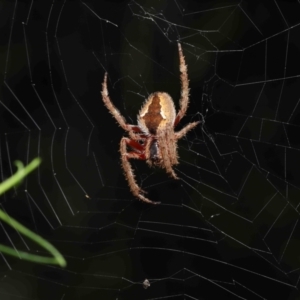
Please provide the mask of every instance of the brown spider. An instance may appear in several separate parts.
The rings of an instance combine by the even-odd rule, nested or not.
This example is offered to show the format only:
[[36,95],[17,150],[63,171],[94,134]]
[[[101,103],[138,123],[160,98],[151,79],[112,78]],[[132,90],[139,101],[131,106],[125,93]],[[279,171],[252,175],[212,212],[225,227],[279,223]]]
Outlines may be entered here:
[[[175,106],[170,95],[164,92],[155,92],[149,95],[141,109],[137,118],[138,125],[127,124],[125,119],[118,110],[112,103],[109,96],[107,86],[107,73],[105,73],[104,80],[102,86],[102,98],[105,105],[109,111],[124,130],[128,132],[130,138],[125,137],[121,138],[120,147],[122,166],[132,194],[142,201],[152,204],[158,204],[161,202],[154,202],[142,195],[145,193],[137,184],[135,178],[129,159],[136,159],[145,160],[149,166],[158,166],[165,169],[168,174],[175,179],[179,179],[171,166],[178,164],[177,141],[184,136],[200,122],[194,122],[190,123],[176,133],[173,128],[179,123],[186,113],[189,101],[189,83],[187,69],[180,42],[178,45],[180,65],[181,92],[180,109],[176,116]],[[127,152],[127,146],[130,146],[133,151]]]

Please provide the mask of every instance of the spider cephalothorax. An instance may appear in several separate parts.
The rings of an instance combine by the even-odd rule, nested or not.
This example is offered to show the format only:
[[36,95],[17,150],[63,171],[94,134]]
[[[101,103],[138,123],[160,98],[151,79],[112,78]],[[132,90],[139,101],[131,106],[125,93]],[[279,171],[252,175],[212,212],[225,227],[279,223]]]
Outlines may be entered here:
[[[170,95],[164,92],[156,92],[149,95],[138,115],[138,125],[127,124],[124,118],[112,103],[109,97],[107,87],[107,73],[105,73],[102,91],[102,98],[105,105],[123,129],[128,132],[130,138],[126,137],[121,138],[120,147],[122,166],[131,191],[133,195],[145,202],[153,204],[158,204],[161,202],[154,202],[144,196],[144,192],[137,184],[135,180],[133,170],[128,159],[135,159],[146,160],[149,166],[158,166],[165,169],[168,174],[175,179],[179,179],[173,169],[174,165],[178,164],[177,141],[184,136],[190,130],[196,126],[199,122],[191,122],[179,131],[175,133],[174,128],[180,121],[185,114],[189,103],[189,90],[187,68],[180,43],[178,43],[180,66],[181,91],[180,108],[177,115],[173,101]],[[127,145],[133,150],[129,152],[127,150]]]

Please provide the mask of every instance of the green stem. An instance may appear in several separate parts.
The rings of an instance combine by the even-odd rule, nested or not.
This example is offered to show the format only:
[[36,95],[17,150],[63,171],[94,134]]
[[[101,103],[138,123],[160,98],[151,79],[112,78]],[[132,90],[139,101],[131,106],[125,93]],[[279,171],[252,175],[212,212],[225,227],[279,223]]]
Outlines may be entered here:
[[[56,248],[47,241],[40,236],[25,227],[17,221],[1,210],[0,211],[0,219],[2,220],[14,228],[23,235],[34,241],[42,247],[50,252],[54,257],[47,257],[31,254],[21,251],[17,251],[9,247],[0,244],[0,251],[23,259],[40,263],[57,264],[63,267],[66,266],[66,262],[64,258]],[[11,177],[2,183],[0,185],[0,195],[8,190],[18,183],[38,166],[41,162],[41,158],[36,158],[28,165],[24,168],[22,163],[19,161],[15,162],[18,168],[17,172]]]
[[24,168],[24,167],[21,161],[16,161],[15,164],[16,165],[18,169],[16,173],[11,177],[6,180],[0,184],[0,195],[2,194],[17,184],[25,177],[36,168],[38,167],[41,162],[41,160],[40,158],[36,158],[28,165]]

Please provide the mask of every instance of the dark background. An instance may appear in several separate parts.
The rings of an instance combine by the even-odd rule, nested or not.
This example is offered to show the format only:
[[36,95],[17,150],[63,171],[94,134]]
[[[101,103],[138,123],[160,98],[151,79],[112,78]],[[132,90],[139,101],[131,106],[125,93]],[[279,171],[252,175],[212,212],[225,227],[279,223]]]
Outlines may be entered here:
[[[67,268],[34,264],[0,254],[0,299],[250,299],[300,299],[298,290],[300,245],[299,234],[299,171],[300,79],[300,4],[296,1],[8,1],[2,1],[0,8],[0,67],[1,73],[0,104],[0,171],[1,181],[9,177],[16,169],[13,163],[17,159],[27,163],[39,155],[43,164],[21,184],[1,197],[1,208],[32,230],[46,238],[61,251],[67,261]],[[103,105],[100,94],[104,73],[108,72],[108,87],[112,100],[129,122],[135,124],[138,111],[149,94],[155,91],[166,91],[171,95],[177,108],[180,94],[177,41],[181,42],[188,67],[191,91],[189,110],[177,129],[192,121],[201,120],[205,121],[177,144],[181,163],[175,170],[182,180],[172,181],[163,170],[149,169],[144,162],[133,162],[137,181],[147,192],[150,199],[163,202],[158,206],[151,206],[140,202],[131,195],[120,166],[119,142],[124,133]],[[5,224],[1,223],[1,243],[23,251],[47,255],[43,250]],[[147,278],[152,286],[145,290],[141,284]]]

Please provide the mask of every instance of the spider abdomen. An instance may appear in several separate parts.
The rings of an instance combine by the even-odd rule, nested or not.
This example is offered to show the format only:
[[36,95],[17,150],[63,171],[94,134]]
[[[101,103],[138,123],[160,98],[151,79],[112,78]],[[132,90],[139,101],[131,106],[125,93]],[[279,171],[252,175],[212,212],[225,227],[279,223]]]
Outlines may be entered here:
[[175,107],[172,99],[170,95],[166,93],[162,92],[155,92],[149,96],[142,108],[139,114],[138,121],[139,126],[145,133],[149,133],[153,135],[157,134],[158,130],[162,130],[164,128],[173,126],[175,120],[176,114]]

